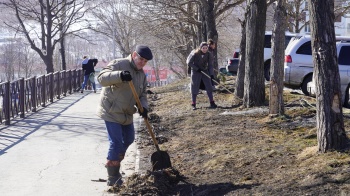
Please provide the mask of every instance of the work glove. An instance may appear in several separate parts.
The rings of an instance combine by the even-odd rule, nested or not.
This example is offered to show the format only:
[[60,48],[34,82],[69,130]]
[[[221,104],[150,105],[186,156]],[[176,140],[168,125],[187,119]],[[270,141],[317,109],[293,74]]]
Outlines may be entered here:
[[141,115],[143,118],[147,118],[148,116],[148,110],[144,107],[143,106],[143,112],[142,112],[139,110],[140,117]]
[[212,75],[210,76],[211,80],[214,80],[214,76]]
[[203,70],[199,68],[198,69],[197,71],[201,73]]
[[131,76],[129,71],[122,71],[120,75],[121,76],[121,80],[124,81],[131,81],[132,80],[132,76]]

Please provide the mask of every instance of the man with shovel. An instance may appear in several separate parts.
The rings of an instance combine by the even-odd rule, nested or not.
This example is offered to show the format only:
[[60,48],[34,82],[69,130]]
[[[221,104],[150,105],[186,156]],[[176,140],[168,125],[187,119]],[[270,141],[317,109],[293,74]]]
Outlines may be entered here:
[[100,101],[97,112],[97,115],[103,119],[105,123],[110,143],[105,166],[107,169],[108,177],[107,186],[120,185],[123,183],[121,179],[120,168],[120,164],[124,157],[126,151],[135,138],[135,134],[133,122],[133,114],[137,112],[135,106],[136,102],[129,85],[130,80],[134,85],[139,99],[143,108],[142,112],[138,111],[143,118],[147,118],[148,108],[148,104],[146,94],[147,81],[143,68],[149,60],[153,58],[152,52],[148,46],[142,45],[138,45],[135,50],[127,57],[113,60],[104,68],[102,70],[98,76],[97,79],[102,86]]

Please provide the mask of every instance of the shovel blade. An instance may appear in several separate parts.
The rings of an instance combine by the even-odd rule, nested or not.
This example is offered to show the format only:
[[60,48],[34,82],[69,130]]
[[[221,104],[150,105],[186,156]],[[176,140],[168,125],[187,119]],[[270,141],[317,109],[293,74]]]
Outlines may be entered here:
[[170,157],[167,152],[158,150],[160,151],[158,151],[153,153],[151,157],[151,162],[153,166],[153,171],[160,170],[172,167],[170,159]]

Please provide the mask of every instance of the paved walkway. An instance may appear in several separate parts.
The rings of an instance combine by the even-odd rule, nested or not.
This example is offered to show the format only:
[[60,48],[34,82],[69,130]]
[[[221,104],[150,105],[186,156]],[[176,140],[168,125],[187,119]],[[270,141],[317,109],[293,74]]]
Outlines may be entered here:
[[[66,196],[90,196],[109,195],[106,191],[107,189],[106,182],[94,182],[100,178],[106,179],[107,175],[104,165],[108,146],[108,140],[103,121],[95,115],[96,107],[99,97],[99,93],[91,93],[87,91],[83,94],[77,93],[70,95],[23,119],[18,118],[14,120],[12,126],[6,126],[0,125],[0,195],[5,196],[20,196],[24,195],[29,196]],[[133,151],[128,153],[122,166],[122,170],[126,175],[130,175],[138,169],[138,161],[135,141],[128,151]],[[135,127],[137,128],[141,121],[136,119]],[[134,116],[138,118],[139,114]]]

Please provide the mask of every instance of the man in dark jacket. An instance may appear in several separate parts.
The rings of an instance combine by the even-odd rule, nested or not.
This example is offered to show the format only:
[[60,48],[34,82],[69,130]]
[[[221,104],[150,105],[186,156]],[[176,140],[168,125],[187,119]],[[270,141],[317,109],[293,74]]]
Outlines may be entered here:
[[85,57],[84,55],[82,64],[82,68],[84,71],[84,80],[82,84],[81,91],[82,94],[84,89],[84,88],[86,85],[88,80],[90,79],[90,83],[91,81],[95,94],[96,92],[96,88],[94,76],[95,71],[94,68],[98,62],[98,59],[89,59],[86,55]]

